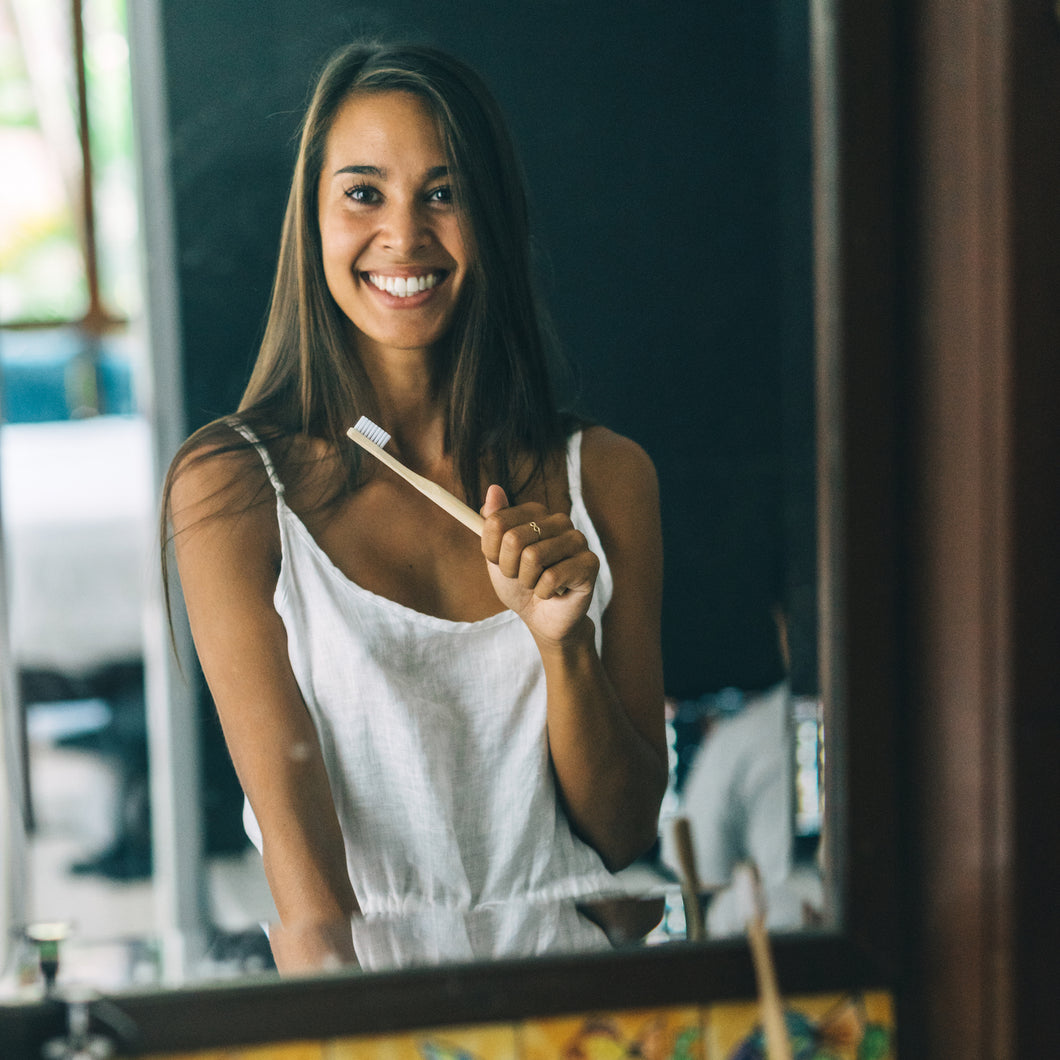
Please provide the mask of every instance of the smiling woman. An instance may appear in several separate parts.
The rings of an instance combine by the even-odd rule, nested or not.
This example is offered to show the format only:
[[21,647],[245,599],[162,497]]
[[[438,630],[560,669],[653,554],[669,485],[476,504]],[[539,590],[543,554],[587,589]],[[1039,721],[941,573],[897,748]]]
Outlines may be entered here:
[[[533,187],[534,269],[509,250],[527,217],[505,143],[441,122],[448,174],[436,174],[464,215],[481,217],[450,343],[437,346],[438,383],[490,374],[468,402],[452,412],[457,431],[478,430],[498,463],[508,455],[494,444],[496,422],[519,421],[511,407],[499,408],[512,335],[527,340],[534,327],[509,328],[476,370],[474,343],[457,349],[456,337],[492,292],[546,286],[566,348],[582,374],[578,396],[592,415],[644,443],[660,470],[667,537],[666,687],[677,703],[678,777],[686,755],[684,715],[738,699],[716,690],[758,680],[762,642],[771,660],[775,637],[760,590],[780,540],[785,575],[809,605],[792,629],[812,631],[813,508],[807,197],[804,29],[799,27],[800,5],[705,12],[688,5],[657,26],[645,1],[601,30],[601,8],[588,4],[560,10],[483,4],[456,18],[431,3],[362,4],[369,27],[443,42],[487,72],[515,126]],[[219,0],[205,16],[175,2],[149,0],[129,10],[142,29],[134,41],[140,111],[156,116],[143,141],[156,392],[152,408],[163,467],[190,429],[237,403],[268,295],[297,114],[320,57],[346,32],[346,4],[316,0],[296,13],[250,22],[236,0]],[[183,898],[177,921],[191,940],[230,904],[202,906],[195,823],[201,813],[211,832],[241,836],[238,793],[233,791],[208,692],[174,672],[162,733],[152,732],[153,808],[161,839],[154,851],[162,896]],[[369,591],[427,615],[495,619],[500,602],[468,574],[443,592],[438,564],[460,573],[470,534],[427,511],[400,542],[392,504],[417,504],[379,474],[360,489],[361,502],[379,501],[359,527],[329,539],[326,520],[302,512],[317,544],[338,557]],[[292,444],[291,461],[318,465],[320,480],[284,481],[289,508],[301,484],[312,508],[331,487],[326,447],[307,435],[306,450]],[[386,527],[409,561],[389,569],[372,550],[370,527]],[[293,378],[298,342],[283,341],[261,383]],[[315,202],[284,247],[321,247]],[[196,793],[197,693],[206,731],[205,791]],[[461,470],[419,462],[451,490],[470,499]],[[382,171],[350,175],[351,191],[367,207]],[[535,513],[517,531],[520,544],[556,529]],[[313,395],[322,406],[345,393],[338,373]],[[268,913],[249,899],[240,905],[240,925],[267,918]],[[392,446],[415,464],[415,440],[399,428]],[[356,154],[334,166],[383,169],[377,158]],[[618,545],[597,521],[603,555],[613,562]],[[605,490],[621,498],[626,482],[619,462]],[[805,679],[813,635],[793,651]],[[354,326],[342,316],[333,331],[348,350]],[[566,459],[546,460],[550,483],[567,475]],[[190,950],[183,975],[213,974]],[[458,188],[463,172],[488,172],[492,180]],[[263,501],[276,497],[254,452]],[[145,48],[144,23],[159,18],[157,43]],[[511,323],[528,305],[516,300],[500,324]],[[532,471],[517,461],[509,469],[517,484]],[[602,431],[583,434],[585,461]],[[294,268],[319,294],[327,282]],[[397,297],[402,276],[390,274],[382,282]],[[71,907],[83,925],[97,920],[81,906]],[[600,571],[593,594],[601,600],[608,572]],[[621,667],[626,652],[617,646],[608,664]],[[148,674],[166,649],[163,630]],[[548,506],[574,516],[573,501]],[[601,502],[583,494],[594,519]]]
[[[639,445],[560,413],[551,394],[543,333],[531,287],[526,206],[506,130],[484,85],[463,63],[431,47],[352,45],[337,53],[320,76],[306,119],[285,224],[272,306],[260,353],[237,414],[194,434],[173,460],[164,497],[192,633],[247,800],[247,831],[260,850],[278,915],[269,938],[280,971],[307,971],[355,962],[366,967],[607,947],[608,934],[581,910],[583,900],[618,887],[611,872],[629,865],[654,842],[667,774],[660,637],[661,535],[655,469]],[[385,425],[404,464],[482,511],[481,540],[348,443],[345,430],[367,411]],[[478,162],[504,159],[500,177]]]
[[[318,205],[324,271],[330,293],[353,326],[359,358],[382,371],[386,348],[423,351],[437,343],[451,327],[471,261],[464,237],[467,222],[454,200],[439,122],[421,97],[404,92],[373,93],[351,97],[336,116],[328,137]],[[365,157],[372,162],[346,161]]]
[[[903,1026],[899,1055],[1060,1055],[1050,1005],[1056,949],[1049,851],[1058,851],[1052,759],[1057,608],[1054,529],[1056,401],[1043,381],[1060,345],[1040,294],[1056,281],[1058,145],[1050,102],[1058,100],[1055,34],[1027,33],[1021,5],[1004,0],[959,6],[933,0],[915,5],[815,2],[818,255],[822,667],[828,723],[828,812],[835,930],[775,940],[779,983],[789,995],[860,984],[893,985]],[[667,5],[545,5],[451,4],[370,0],[356,8],[369,21],[406,23],[475,57],[522,115],[521,137],[538,160],[546,241],[553,251],[564,332],[585,368],[597,409],[630,410],[659,467],[671,520],[668,689],[685,698],[747,668],[741,602],[754,610],[761,527],[772,507],[753,500],[777,485],[780,408],[812,438],[811,418],[792,414],[792,394],[812,387],[805,330],[782,343],[776,319],[797,312],[809,278],[796,229],[809,204],[792,205],[799,178],[784,186],[790,211],[772,213],[777,144],[799,157],[791,58],[806,36],[770,37],[774,19],[796,22],[805,5]],[[270,6],[269,18],[247,19],[242,0],[199,5],[163,0],[172,138],[151,157],[173,163],[178,231],[153,260],[179,262],[180,321],[186,342],[165,347],[186,385],[191,423],[227,406],[268,291],[257,267],[274,253],[271,202],[283,200],[276,156],[306,68],[351,16],[344,0]],[[284,1039],[302,1056],[302,1039],[513,1019],[524,1029],[533,1017],[753,996],[750,962],[739,945],[676,946],[611,956],[482,966],[403,976],[356,976],[136,997],[117,1007],[158,1053]],[[13,1016],[28,1028],[11,1055],[35,1055],[62,1032],[59,1013],[40,1008]],[[757,403],[718,366],[743,365],[771,391],[779,351],[794,370],[776,403]],[[815,507],[806,461],[799,465],[789,519]],[[410,557],[429,562],[447,524],[425,523]],[[715,1006],[697,1012],[708,1035],[718,1029]],[[241,191],[217,210],[219,187]],[[258,470],[267,505],[281,504]],[[535,77],[514,75],[529,60]]]

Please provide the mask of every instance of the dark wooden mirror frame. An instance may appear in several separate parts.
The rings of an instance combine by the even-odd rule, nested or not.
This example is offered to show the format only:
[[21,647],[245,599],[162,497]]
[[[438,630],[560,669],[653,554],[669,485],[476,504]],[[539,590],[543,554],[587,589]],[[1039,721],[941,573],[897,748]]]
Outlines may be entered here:
[[[897,521],[897,149],[893,133],[896,102],[894,16],[890,4],[813,0],[814,98],[817,151],[816,174],[820,516],[822,567],[822,675],[828,702],[843,705],[827,714],[828,823],[834,892],[839,898],[836,929],[778,937],[773,945],[781,989],[786,994],[872,988],[899,991],[901,948],[899,896],[896,710],[901,625],[894,572],[899,556]],[[343,974],[303,980],[241,980],[238,985],[125,994],[95,1004],[97,1026],[117,1036],[131,1054],[500,1021],[594,1010],[657,1006],[753,997],[756,985],[747,946],[734,942],[686,943],[606,954],[444,967],[374,975]],[[37,1005],[0,1006],[0,1054],[37,1057],[41,1043],[62,1033],[66,1017],[59,1001]]]

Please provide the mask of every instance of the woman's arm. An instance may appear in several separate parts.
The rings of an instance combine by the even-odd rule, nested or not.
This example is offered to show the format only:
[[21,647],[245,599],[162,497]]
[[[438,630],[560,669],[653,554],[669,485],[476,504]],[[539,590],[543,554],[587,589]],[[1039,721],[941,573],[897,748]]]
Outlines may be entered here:
[[172,489],[171,510],[177,564],[197,652],[218,711],[235,769],[262,830],[264,867],[280,921],[270,929],[270,942],[281,972],[311,971],[354,961],[349,919],[358,910],[346,868],[345,850],[316,733],[289,664],[285,630],[272,602],[279,562],[279,538],[272,490],[255,452],[234,452],[186,459],[177,471]]
[[[596,653],[593,624],[586,614],[600,564],[565,515],[546,514],[539,504],[504,507],[503,492],[492,486],[482,513],[487,516],[483,547],[499,597],[525,620],[541,652],[548,688],[548,732],[551,756],[568,815],[575,830],[593,846],[612,870],[626,866],[649,847],[657,835],[658,813],[668,776],[660,635],[662,552],[657,480],[649,457],[634,443],[599,427],[585,431],[582,446],[583,486],[586,503],[598,531],[613,574],[614,592],[603,618],[602,653]],[[541,528],[540,536],[529,524],[532,520]]]

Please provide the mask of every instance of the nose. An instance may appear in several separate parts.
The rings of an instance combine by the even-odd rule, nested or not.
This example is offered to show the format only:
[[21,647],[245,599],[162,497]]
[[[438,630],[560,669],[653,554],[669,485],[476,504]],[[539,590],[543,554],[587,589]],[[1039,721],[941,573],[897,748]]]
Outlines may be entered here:
[[430,230],[422,207],[417,202],[402,200],[391,200],[386,209],[382,219],[381,238],[384,246],[395,253],[406,255],[423,248],[430,240]]

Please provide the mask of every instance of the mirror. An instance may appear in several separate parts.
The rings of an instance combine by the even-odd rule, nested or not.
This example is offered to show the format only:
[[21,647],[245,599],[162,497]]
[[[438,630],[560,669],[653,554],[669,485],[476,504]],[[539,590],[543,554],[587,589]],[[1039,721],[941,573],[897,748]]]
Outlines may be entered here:
[[[603,18],[599,5],[583,5],[546,20],[532,5],[480,5],[457,24],[427,3],[360,4],[354,26],[347,5],[321,0],[250,23],[236,0],[196,15],[174,0],[136,6],[132,48],[140,48],[139,87],[154,377],[150,415],[161,465],[187,431],[235,405],[261,328],[294,146],[292,137],[313,71],[335,44],[362,30],[429,39],[466,57],[484,74],[506,110],[526,165],[545,287],[561,337],[579,369],[584,403],[599,418],[642,443],[657,462],[663,497],[667,572],[664,635],[677,771],[685,778],[705,725],[746,707],[745,695],[779,682],[778,635],[771,609],[779,591],[787,603],[794,700],[783,721],[805,735],[778,750],[791,775],[783,784],[793,799],[797,760],[805,777],[818,776],[816,464],[810,120],[809,14],[805,3],[790,1],[729,11],[687,6],[661,20],[652,5],[637,2]],[[239,796],[185,650],[190,687],[173,678],[165,695],[186,697],[183,708],[146,719],[157,745],[183,749],[178,775],[197,746],[207,778],[205,848],[226,857],[238,841]],[[199,915],[187,856],[155,866],[173,922],[191,926]],[[197,825],[175,801],[166,809],[171,851],[195,847]],[[154,614],[147,654],[149,675],[167,672],[165,637]],[[835,927],[840,909],[824,892],[807,902],[825,927]],[[811,849],[820,817],[807,797],[799,830]],[[801,899],[788,929],[810,927]],[[177,781],[151,779],[155,797]],[[672,882],[662,893],[676,910]]]

